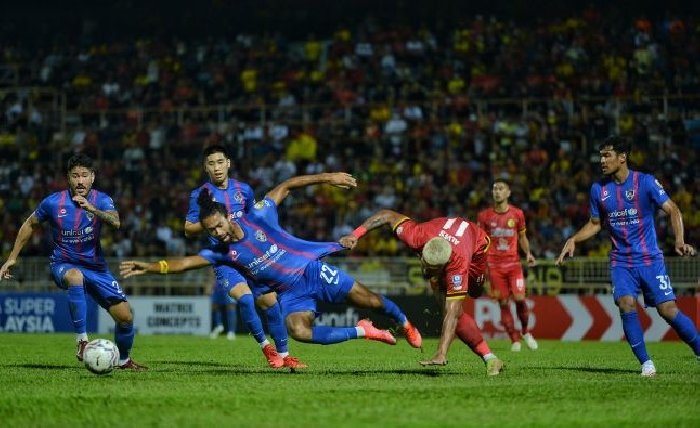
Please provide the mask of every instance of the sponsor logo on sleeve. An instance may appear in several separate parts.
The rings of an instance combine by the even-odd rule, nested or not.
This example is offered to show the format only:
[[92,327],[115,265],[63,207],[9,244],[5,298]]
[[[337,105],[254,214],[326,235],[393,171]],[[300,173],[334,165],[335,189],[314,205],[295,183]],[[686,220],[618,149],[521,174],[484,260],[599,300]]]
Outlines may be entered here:
[[452,278],[453,289],[456,290],[461,290],[462,288],[462,276],[460,275],[453,275]]

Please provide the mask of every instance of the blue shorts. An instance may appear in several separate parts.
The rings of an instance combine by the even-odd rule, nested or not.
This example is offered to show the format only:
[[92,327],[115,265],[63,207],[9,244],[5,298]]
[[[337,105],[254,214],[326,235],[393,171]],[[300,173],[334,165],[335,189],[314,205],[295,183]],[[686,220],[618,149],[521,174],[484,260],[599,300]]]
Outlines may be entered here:
[[[221,304],[236,303],[235,299],[231,298],[229,294],[230,289],[241,283],[246,283],[251,290],[255,299],[261,295],[262,295],[273,291],[268,287],[259,285],[246,279],[238,270],[233,267],[225,265],[216,265],[214,269],[216,280],[212,294],[212,303]],[[223,297],[216,297],[217,301],[213,300],[215,295],[219,294],[231,300],[226,302]]]
[[127,300],[125,295],[118,282],[107,268],[103,270],[96,270],[79,265],[68,263],[50,263],[50,269],[54,280],[58,288],[67,289],[67,285],[63,280],[66,272],[70,269],[74,268],[78,270],[82,273],[84,280],[84,287],[87,293],[102,307],[106,309],[114,305]]
[[317,301],[332,303],[344,303],[355,281],[351,276],[341,269],[317,260],[308,264],[303,275],[287,290],[279,294],[278,298],[284,319],[291,313],[310,311],[316,313]]
[[214,285],[213,290],[210,297],[211,303],[217,305],[224,305],[235,304],[236,300],[231,297],[228,292],[229,290],[220,285],[217,281]]
[[627,267],[611,267],[611,278],[613,286],[613,296],[616,302],[623,296],[630,295],[636,299],[640,292],[643,293],[645,306],[656,306],[667,301],[677,300],[672,288],[670,279],[667,274],[665,264],[662,260],[649,266]]

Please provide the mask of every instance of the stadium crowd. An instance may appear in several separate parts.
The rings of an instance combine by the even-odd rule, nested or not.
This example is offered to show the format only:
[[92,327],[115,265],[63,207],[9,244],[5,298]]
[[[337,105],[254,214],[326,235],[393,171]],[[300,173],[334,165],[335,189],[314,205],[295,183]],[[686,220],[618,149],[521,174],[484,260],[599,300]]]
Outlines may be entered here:
[[[12,86],[1,87],[0,150],[0,253],[6,257],[20,223],[47,193],[66,187],[64,160],[78,150],[97,158],[100,166],[95,187],[113,195],[122,219],[122,230],[104,234],[103,247],[108,255],[192,254],[200,244],[184,240],[183,226],[189,191],[205,180],[199,157],[203,147],[218,143],[228,147],[234,164],[233,176],[251,184],[259,196],[289,176],[327,171],[347,171],[358,177],[358,189],[350,192],[320,187],[293,194],[285,204],[282,222],[295,235],[315,240],[338,239],[378,209],[389,208],[423,219],[448,214],[474,218],[490,202],[491,179],[506,176],[513,184],[512,201],[525,211],[534,255],[554,259],[565,239],[588,219],[588,186],[599,174],[596,142],[614,132],[633,139],[633,165],[656,174],[684,213],[688,243],[700,243],[700,179],[694,173],[700,141],[700,21],[663,17],[618,21],[589,8],[577,16],[523,25],[493,17],[477,16],[454,29],[382,25],[369,18],[356,27],[339,26],[333,35],[309,34],[305,40],[291,41],[278,34],[239,34],[231,38],[179,39],[145,38],[86,43],[46,44],[39,50],[13,43],[0,43],[0,61],[17,74]],[[389,235],[378,233],[368,236],[359,251],[373,255],[397,255],[402,251]],[[606,255],[609,240],[599,239],[582,248],[589,255]],[[38,234],[23,255],[44,254],[43,235]],[[670,228],[662,221],[658,238],[672,251]]]

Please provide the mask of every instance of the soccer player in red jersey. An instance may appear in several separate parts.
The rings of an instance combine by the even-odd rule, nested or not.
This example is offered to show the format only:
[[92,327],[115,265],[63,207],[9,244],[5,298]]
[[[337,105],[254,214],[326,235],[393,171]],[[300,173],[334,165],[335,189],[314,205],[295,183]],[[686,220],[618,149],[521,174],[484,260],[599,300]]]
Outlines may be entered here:
[[[529,242],[526,233],[526,225],[523,211],[509,203],[509,198],[511,194],[509,183],[503,179],[495,179],[493,186],[493,206],[480,212],[477,218],[478,225],[487,232],[491,240],[492,244],[487,256],[488,266],[488,275],[491,287],[491,297],[499,302],[501,313],[501,321],[512,343],[510,351],[517,352],[521,350],[521,335],[529,349],[536,350],[538,346],[537,342],[528,330],[529,309],[525,300],[526,289],[524,276],[518,252],[518,244],[525,254],[528,265],[533,267],[537,261],[530,251]],[[517,315],[521,323],[521,333],[516,330],[509,305],[511,297],[515,304]]]
[[448,348],[456,335],[485,361],[488,375],[498,375],[503,367],[503,362],[492,353],[472,317],[463,311],[463,302],[468,294],[480,293],[483,284],[486,265],[486,255],[489,245],[489,238],[486,232],[473,223],[463,218],[454,218],[440,217],[423,223],[419,223],[400,213],[389,210],[381,210],[370,217],[350,235],[341,238],[340,243],[347,248],[354,248],[360,238],[368,231],[387,224],[391,227],[397,238],[419,254],[423,270],[424,277],[428,280],[443,311],[443,320],[440,339],[437,351],[431,359],[419,362],[423,365],[446,365]]

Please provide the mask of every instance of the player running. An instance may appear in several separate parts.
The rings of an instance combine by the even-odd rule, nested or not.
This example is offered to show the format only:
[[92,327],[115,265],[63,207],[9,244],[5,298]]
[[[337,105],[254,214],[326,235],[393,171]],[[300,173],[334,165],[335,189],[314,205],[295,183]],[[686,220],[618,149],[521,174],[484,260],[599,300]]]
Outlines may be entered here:
[[[270,191],[263,201],[257,203],[251,212],[231,221],[223,204],[213,201],[207,191],[203,190],[199,197],[200,221],[209,234],[222,243],[216,247],[204,250],[197,255],[151,263],[128,261],[121,263],[121,274],[125,278],[146,273],[174,273],[211,265],[224,266],[231,287],[247,287],[246,279],[256,291],[271,290],[276,292],[290,335],[298,341],[320,344],[333,344],[363,337],[393,345],[397,341],[389,331],[377,329],[369,320],[360,320],[356,327],[313,326],[318,301],[337,303],[346,302],[358,307],[374,309],[394,319],[402,328],[410,345],[417,348],[421,346],[422,340],[419,332],[409,321],[397,305],[387,298],[371,291],[338,268],[322,262],[321,257],[344,249],[338,242],[309,242],[293,236],[279,226],[277,207],[288,194],[291,187],[285,181]],[[348,174],[336,173],[296,177],[303,185],[329,183],[347,187],[355,186],[355,179]]]
[[49,267],[56,285],[67,291],[71,316],[76,337],[77,359],[82,362],[84,349],[88,342],[86,329],[87,307],[85,292],[89,293],[99,305],[106,309],[115,321],[114,340],[120,352],[119,369],[143,370],[147,368],[135,362],[129,356],[134,340],[133,316],[128,302],[118,282],[110,272],[104,258],[100,244],[100,234],[103,223],[117,229],[120,225],[120,218],[112,200],[107,194],[92,188],[95,178],[95,169],[92,159],[82,154],[77,154],[68,161],[67,170],[69,189],[54,193],[43,199],[36,209],[27,219],[20,228],[13,248],[7,260],[0,269],[0,280],[11,278],[10,270],[17,262],[17,257],[32,235],[34,229],[47,222],[51,230],[53,246]]
[[[212,307],[222,305],[229,308],[237,301],[240,307],[241,317],[260,347],[271,368],[287,367],[294,368],[303,368],[307,366],[288,353],[288,334],[274,293],[260,293],[254,297],[248,285],[242,286],[226,287],[227,273],[222,267],[214,266],[215,280],[212,296]],[[234,220],[251,210],[255,201],[252,187],[229,176],[231,161],[225,148],[220,145],[213,145],[206,148],[202,155],[203,167],[210,180],[191,192],[184,228],[186,237],[190,238],[199,235],[204,230],[199,220],[199,205],[197,201],[201,192],[205,189],[211,194],[212,199],[224,205],[229,219]],[[268,327],[276,346],[272,345],[265,336],[262,323],[255,308],[256,303],[265,313],[268,323]],[[235,311],[228,308],[228,320],[235,319]],[[215,325],[210,337],[216,337],[220,332]],[[219,242],[209,235],[209,244],[215,246]],[[293,180],[289,188],[297,187]],[[231,333],[229,323],[229,339]]]
[[463,311],[463,303],[468,293],[479,295],[482,291],[489,239],[485,231],[466,219],[440,217],[424,223],[418,223],[404,215],[390,210],[381,210],[370,217],[350,235],[342,237],[340,243],[349,248],[354,248],[358,240],[370,230],[386,225],[391,226],[398,239],[419,254],[424,276],[428,280],[443,311],[443,321],[438,349],[432,359],[419,362],[423,365],[446,365],[448,350],[455,335],[459,338],[484,360],[488,375],[499,375],[504,363],[493,354],[478,328],[473,318]]
[[[511,351],[518,353],[521,349],[521,335],[529,349],[534,350],[538,348],[537,342],[528,330],[529,311],[525,298],[526,290],[523,272],[518,253],[518,244],[526,255],[526,260],[529,266],[535,266],[536,260],[530,251],[529,241],[526,234],[526,224],[523,211],[508,203],[511,192],[508,182],[501,178],[494,180],[493,189],[493,206],[480,212],[477,218],[477,224],[487,232],[491,240],[492,244],[487,254],[488,274],[491,290],[491,297],[499,303],[502,324],[511,340]],[[521,332],[516,330],[509,303],[511,298],[515,303],[516,312],[521,323]]]
[[647,353],[642,329],[636,310],[637,296],[642,292],[646,306],[655,306],[658,312],[691,348],[700,361],[700,337],[692,320],[680,311],[675,302],[676,298],[665,265],[663,254],[657,244],[654,220],[654,214],[659,207],[668,214],[675,238],[675,250],[681,256],[695,256],[695,249],[684,241],[684,230],[682,216],[676,204],[669,198],[659,181],[651,175],[629,169],[628,162],[631,144],[621,136],[610,136],[600,144],[600,163],[604,178],[599,182],[593,184],[590,193],[590,221],[567,240],[556,263],[561,264],[566,256],[573,256],[576,244],[592,237],[601,230],[601,216],[609,231],[613,247],[610,253],[611,273],[614,300],[619,309],[626,338],[634,354],[641,364],[641,376],[648,377],[656,376],[656,369],[652,360]]

